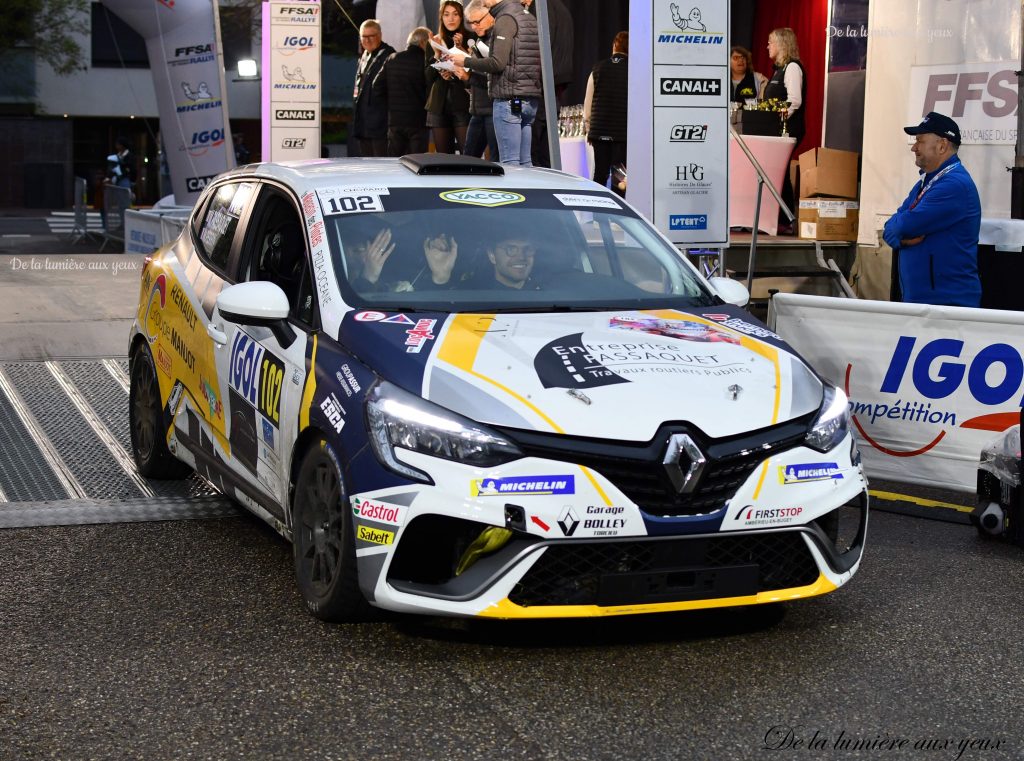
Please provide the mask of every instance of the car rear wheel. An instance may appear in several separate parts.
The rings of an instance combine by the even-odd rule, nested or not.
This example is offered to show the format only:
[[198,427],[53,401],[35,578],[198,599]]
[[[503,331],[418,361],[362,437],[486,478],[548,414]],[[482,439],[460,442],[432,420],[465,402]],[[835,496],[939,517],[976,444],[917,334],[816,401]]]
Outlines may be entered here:
[[134,355],[129,394],[129,413],[130,433],[134,459],[140,474],[147,478],[162,479],[179,479],[187,475],[190,469],[186,464],[176,459],[169,451],[166,440],[166,428],[155,366],[149,348],[141,345]]
[[321,438],[307,452],[300,468],[296,485],[293,510],[293,547],[297,582],[307,608],[315,616],[325,621],[348,622],[363,620],[369,612],[369,606],[359,588],[355,554],[353,521],[339,467],[329,451],[327,442]]

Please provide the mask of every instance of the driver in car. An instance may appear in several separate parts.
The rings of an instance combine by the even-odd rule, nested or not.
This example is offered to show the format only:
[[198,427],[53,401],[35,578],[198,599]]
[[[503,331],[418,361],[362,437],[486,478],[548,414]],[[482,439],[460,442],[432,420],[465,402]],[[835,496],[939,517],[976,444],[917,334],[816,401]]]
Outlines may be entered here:
[[537,290],[541,286],[531,277],[536,251],[534,245],[525,239],[509,234],[499,239],[487,249],[487,255],[494,268],[493,275],[494,279],[493,288],[509,290]]

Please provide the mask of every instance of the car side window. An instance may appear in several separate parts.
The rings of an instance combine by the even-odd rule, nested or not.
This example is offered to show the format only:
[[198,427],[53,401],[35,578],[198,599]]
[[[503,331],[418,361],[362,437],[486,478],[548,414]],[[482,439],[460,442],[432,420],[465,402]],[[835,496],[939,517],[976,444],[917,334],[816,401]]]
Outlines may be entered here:
[[287,198],[269,186],[264,186],[249,228],[239,274],[239,281],[269,281],[279,286],[288,298],[291,316],[303,323],[312,326],[315,314],[314,295],[308,261],[304,228],[297,210]]
[[207,206],[198,231],[198,247],[200,255],[210,264],[222,271],[226,269],[233,240],[240,219],[252,196],[255,186],[251,183],[227,183],[216,190]]

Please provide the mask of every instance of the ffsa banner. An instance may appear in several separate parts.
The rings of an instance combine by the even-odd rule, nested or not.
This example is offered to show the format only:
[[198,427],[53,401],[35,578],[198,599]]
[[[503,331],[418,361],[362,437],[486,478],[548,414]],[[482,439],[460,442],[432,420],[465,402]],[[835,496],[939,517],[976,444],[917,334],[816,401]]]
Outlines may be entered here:
[[179,205],[193,205],[202,191],[213,177],[236,165],[229,127],[219,30],[214,3],[204,0],[147,0],[102,0],[104,4],[145,39],[156,92],[161,134],[170,173],[175,202]]
[[311,2],[263,2],[262,94],[263,98],[262,153],[267,162],[320,157],[321,91],[321,7],[315,0]]
[[630,96],[628,123],[629,184],[626,198],[674,243],[685,245],[724,245],[728,243],[729,70],[729,0],[705,0],[685,2],[674,0],[632,0],[630,6]]
[[790,343],[819,373],[846,392],[867,475],[891,480],[941,486],[972,493],[976,487],[976,472],[982,447],[1019,421],[1024,394],[1024,315],[1013,312],[832,298],[778,293],[773,300],[775,331]]

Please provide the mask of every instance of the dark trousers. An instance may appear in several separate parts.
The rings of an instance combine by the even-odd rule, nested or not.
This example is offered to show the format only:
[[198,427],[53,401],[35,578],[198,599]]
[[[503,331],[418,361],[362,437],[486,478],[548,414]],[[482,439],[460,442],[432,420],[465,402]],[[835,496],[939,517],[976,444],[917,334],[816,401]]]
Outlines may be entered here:
[[481,158],[486,147],[489,152],[489,160],[496,162],[500,161],[492,116],[471,116],[467,132],[465,153],[470,156]]
[[387,155],[393,157],[400,157],[408,154],[419,153],[427,153],[429,145],[429,130],[425,127],[392,127],[388,128],[387,149]]
[[387,148],[387,138],[358,138],[360,156],[367,157],[384,157],[388,155]]
[[[594,166],[593,181],[601,185],[606,185],[613,166],[617,164],[626,164],[626,151],[627,143],[623,141],[613,141],[597,140],[592,143],[594,158]],[[625,193],[613,185],[612,190],[623,197]]]

